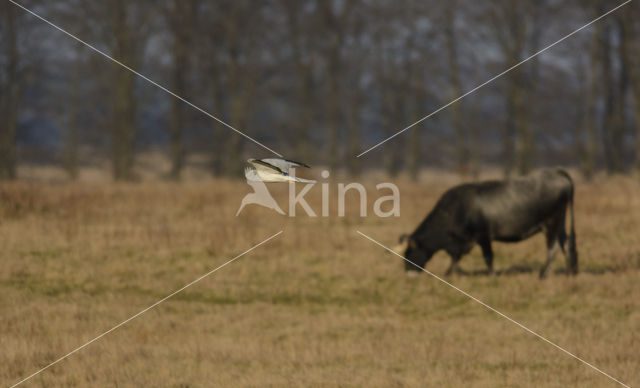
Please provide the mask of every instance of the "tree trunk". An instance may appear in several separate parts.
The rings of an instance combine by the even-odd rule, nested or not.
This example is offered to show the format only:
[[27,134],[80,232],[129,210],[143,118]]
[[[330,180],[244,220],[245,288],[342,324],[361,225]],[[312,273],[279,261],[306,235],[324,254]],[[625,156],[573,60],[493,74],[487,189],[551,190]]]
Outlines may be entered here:
[[[225,145],[225,136],[228,129],[221,124],[216,120],[212,119],[210,120],[213,137],[213,144],[212,171],[214,176],[220,176],[224,175],[224,163],[225,157],[224,153]],[[210,82],[211,98],[215,109],[212,109],[222,116],[222,104],[223,98],[222,93],[222,89],[216,80],[217,71],[210,71]],[[217,68],[214,64],[214,69]]]
[[6,74],[6,80],[2,90],[0,90],[0,180],[11,180],[15,179],[17,175],[16,171],[17,167],[15,143],[17,118],[18,112],[18,103],[21,92],[18,72],[19,54],[17,43],[16,8],[11,4],[7,2],[2,6],[4,9],[4,22],[7,33],[6,40],[8,46]]
[[344,27],[343,22],[351,6],[351,2],[346,2],[341,14],[334,13],[333,2],[327,1],[321,1],[321,14],[329,34],[327,38],[328,44],[325,49],[325,53],[327,64],[327,98],[328,136],[327,159],[330,171],[335,174],[339,164],[338,145],[338,130],[341,120],[341,96],[339,83],[342,69],[341,47],[342,48],[344,36]]
[[76,44],[76,59],[74,73],[72,77],[69,119],[66,134],[64,156],[64,161],[65,169],[72,180],[76,180],[78,176],[79,128],[79,120],[81,100],[80,96],[81,68],[82,60],[84,52],[82,43]]
[[[518,111],[516,118],[516,127],[518,131],[517,135],[516,156],[516,163],[518,174],[525,175],[531,170],[532,164],[534,141],[530,120],[529,112],[524,101],[524,87],[522,79],[522,74],[520,74],[520,80],[518,88],[517,86],[516,108]],[[526,89],[530,91],[532,89]]]
[[[171,26],[173,63],[172,68],[172,88],[175,93],[185,97],[188,93],[187,82],[187,76],[190,72],[190,57],[192,33],[196,19],[196,6],[193,0],[174,0],[173,5],[169,12],[168,19]],[[185,152],[183,142],[185,122],[185,104],[175,97],[172,101],[170,128],[170,146],[171,164],[170,179],[179,180],[185,161]]]
[[[288,36],[292,50],[293,50],[292,56],[295,64],[297,85],[298,85],[297,91],[299,114],[295,124],[296,128],[294,131],[296,137],[294,154],[292,155],[295,159],[311,163],[310,136],[314,113],[313,98],[314,87],[313,82],[313,62],[312,55],[308,53],[312,48],[306,46],[303,41],[301,20],[300,13],[304,7],[304,3],[295,0],[283,2],[287,16]],[[306,47],[308,55],[304,55]]]
[[[231,177],[238,177],[238,171],[242,170],[243,161],[241,157],[242,153],[243,145],[242,137],[232,132],[227,131],[228,135],[227,148],[226,146],[225,170],[226,174]],[[246,121],[246,105],[244,91],[237,89],[233,89],[230,105],[230,115],[231,125],[236,128],[244,128]]]
[[339,93],[337,64],[330,67],[336,69],[328,74],[329,79],[328,102],[328,131],[328,153],[327,157],[329,166],[329,170],[333,173],[337,173],[338,161],[338,152],[337,145],[338,127],[340,124],[340,100]]
[[628,11],[621,16],[627,38],[623,42],[622,48],[624,51],[622,58],[626,63],[626,68],[628,72],[632,102],[632,108],[634,116],[636,139],[635,152],[634,169],[636,173],[640,173],[640,44],[637,39],[631,39],[637,36],[639,24],[635,22],[640,14],[640,8],[632,6]]
[[469,151],[469,166],[470,174],[473,180],[476,181],[479,179],[480,173],[480,129],[478,123],[473,121],[473,117],[476,115],[477,109],[473,108],[472,110],[473,114],[471,117],[472,118],[472,122],[469,129],[470,144]]
[[[421,66],[413,66],[408,70],[411,75],[409,88],[411,99],[408,105],[412,110],[409,116],[411,124],[420,119],[420,116],[424,114],[427,98],[427,94],[424,89],[424,85],[427,83],[424,77]],[[408,167],[409,175],[413,181],[417,181],[421,167],[422,135],[420,128],[414,128],[410,130],[408,149]]]
[[[520,67],[510,72],[507,76],[507,91],[506,96],[507,114],[503,146],[504,176],[509,177],[512,173],[515,166],[520,173],[522,167],[520,163],[524,160],[529,134],[528,129],[524,124],[527,118],[524,118],[523,89],[524,69]],[[509,2],[506,6],[506,31],[501,44],[506,57],[507,66],[512,66],[520,61],[525,45],[527,26],[527,22],[520,4]]]
[[[533,166],[533,162],[535,145],[535,139],[532,126],[532,107],[537,105],[535,102],[539,63],[537,55],[529,60],[526,67],[517,72],[518,92],[517,104],[518,114],[518,144],[516,149],[518,174],[523,175],[529,173]],[[531,25],[533,30],[530,35],[529,42],[529,56],[535,54],[539,49],[539,44],[541,32],[540,11],[539,6],[534,5],[532,10],[527,11],[533,13]],[[517,44],[520,49],[524,48],[525,30],[520,31],[522,43]]]
[[348,146],[349,151],[348,164],[349,172],[351,176],[356,177],[360,175],[360,158],[356,158],[360,145],[360,129],[361,131],[360,122],[360,117],[362,105],[363,103],[362,92],[358,84],[356,85],[352,96],[352,100],[349,105],[349,109],[347,115],[347,124],[349,133]]
[[[505,177],[510,177],[515,167],[519,173],[523,173],[529,168],[532,145],[532,137],[524,102],[524,83],[525,77],[524,68],[520,67],[514,69],[505,76],[506,88],[505,98],[506,114],[503,136],[502,153],[503,173]],[[495,31],[497,40],[505,59],[505,67],[510,67],[521,61],[525,49],[530,15],[532,14],[531,4],[523,2],[501,1],[492,1],[494,6],[490,15],[492,27]]]
[[114,78],[114,100],[112,104],[113,109],[112,113],[113,117],[112,140],[113,173],[116,180],[132,180],[133,154],[135,131],[135,103],[133,94],[134,84],[133,74],[123,69],[116,69],[116,74]]
[[[183,102],[175,98],[172,101],[171,111],[170,132],[170,154],[171,164],[170,179],[179,180],[184,166],[185,153],[183,143],[184,121]],[[176,58],[174,63],[173,78],[173,90],[179,95],[184,95],[185,89],[185,77],[183,72],[185,68],[184,58],[178,59]]]
[[603,30],[602,43],[602,72],[605,90],[604,92],[605,96],[604,123],[602,133],[605,150],[605,159],[608,175],[622,171],[621,149],[621,133],[623,124],[622,115],[620,111],[621,107],[620,94],[618,90],[621,85],[621,77],[625,77],[621,72],[617,79],[614,70],[612,54],[611,24],[608,24]]
[[597,119],[596,104],[598,97],[598,84],[596,75],[598,71],[598,62],[601,57],[601,44],[602,28],[601,24],[596,24],[591,45],[589,64],[588,85],[587,100],[585,114],[585,125],[587,134],[586,145],[584,148],[584,157],[581,164],[583,175],[587,180],[591,180],[595,172],[597,152]]
[[[420,164],[420,151],[421,137],[422,131],[418,128],[413,128],[410,132],[408,159],[408,169],[410,178],[415,182],[419,178]],[[414,117],[417,117],[420,113],[415,109]],[[414,106],[418,106],[417,102]]]
[[619,66],[619,71],[616,90],[617,92],[615,112],[615,122],[614,131],[612,135],[612,142],[614,147],[613,158],[616,172],[625,172],[624,150],[624,133],[627,126],[627,116],[625,115],[626,105],[629,88],[629,59],[627,56],[627,46],[629,42],[629,37],[621,15],[615,19],[618,33],[618,50],[617,50]]
[[[507,87],[506,99],[507,97],[506,106],[506,119],[503,136],[503,152],[502,156],[503,166],[503,174],[505,178],[510,177],[512,172],[515,160],[514,150],[515,146],[514,144],[516,131],[516,115],[517,105],[516,101],[517,87],[514,81],[512,79]],[[515,78],[515,75],[510,76]]]
[[640,80],[637,75],[636,78],[633,82],[634,83],[633,87],[634,89],[633,94],[634,110],[634,114],[636,126],[636,135],[635,158],[635,163],[634,167],[636,172],[640,173]]
[[[633,107],[635,122],[636,140],[634,169],[640,174],[640,48],[637,42],[629,42],[627,47],[628,53],[627,57],[629,61],[629,76],[630,76]],[[633,31],[630,27],[629,32]]]
[[302,104],[300,115],[299,126],[296,132],[298,137],[297,142],[297,156],[301,160],[312,164],[312,153],[310,147],[311,140],[310,135],[313,124],[314,111],[313,96],[314,90],[312,64],[303,64],[301,63],[298,70],[302,85],[299,91]]
[[[136,128],[135,118],[136,106],[134,95],[135,75],[129,71],[118,67],[113,69],[114,73],[112,86],[113,90],[111,113],[113,121],[112,128],[112,159],[113,175],[116,180],[133,180],[134,145]],[[128,23],[126,5],[123,0],[111,0],[110,8],[112,12],[114,42],[113,53],[115,58],[130,66],[135,66],[133,40]]]
[[[461,96],[463,92],[460,77],[459,65],[457,59],[458,55],[457,50],[457,37],[455,33],[455,4],[446,7],[445,14],[446,21],[445,34],[449,71],[449,78],[451,85],[452,95],[452,99]],[[468,171],[468,154],[467,139],[464,130],[463,110],[462,101],[457,101],[450,108],[452,124],[455,132],[456,161],[455,168],[458,175],[463,176],[467,175]]]
[[[403,114],[403,102],[407,95],[395,95],[389,84],[383,91],[384,117],[384,126],[389,136],[397,132],[398,124],[406,122],[406,118]],[[397,138],[392,142],[387,142],[385,150],[382,155],[384,168],[387,174],[391,177],[397,176],[401,167],[403,156],[403,150],[402,139]],[[416,132],[420,130],[417,128],[412,128],[411,131]]]

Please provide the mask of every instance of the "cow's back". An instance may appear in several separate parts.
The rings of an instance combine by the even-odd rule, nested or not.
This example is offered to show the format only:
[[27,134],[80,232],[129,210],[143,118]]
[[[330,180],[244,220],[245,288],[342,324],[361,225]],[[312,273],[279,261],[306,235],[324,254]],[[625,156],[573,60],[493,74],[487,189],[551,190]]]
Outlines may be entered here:
[[476,192],[472,199],[473,203],[472,208],[479,213],[489,229],[491,238],[506,241],[518,241],[528,237],[540,231],[545,221],[564,210],[567,202],[572,197],[573,185],[567,173],[559,169],[542,169],[524,177],[501,181],[491,181],[478,184]]

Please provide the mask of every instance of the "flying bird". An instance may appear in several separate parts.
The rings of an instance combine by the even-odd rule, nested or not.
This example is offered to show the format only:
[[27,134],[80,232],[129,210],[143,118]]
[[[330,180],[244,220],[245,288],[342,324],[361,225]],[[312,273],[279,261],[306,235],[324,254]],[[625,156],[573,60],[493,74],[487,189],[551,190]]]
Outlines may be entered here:
[[315,183],[315,180],[310,180],[293,176],[290,175],[290,169],[297,167],[311,168],[307,165],[302,163],[289,160],[276,158],[266,158],[264,159],[248,159],[247,161],[251,166],[245,168],[245,175],[248,181],[277,182],[290,182],[311,183]]

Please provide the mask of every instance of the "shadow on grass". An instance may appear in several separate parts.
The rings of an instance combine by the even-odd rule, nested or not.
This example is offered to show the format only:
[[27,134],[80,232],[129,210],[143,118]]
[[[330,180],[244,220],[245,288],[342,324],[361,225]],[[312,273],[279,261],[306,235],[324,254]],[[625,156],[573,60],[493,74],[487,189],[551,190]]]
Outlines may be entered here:
[[[535,274],[537,275],[542,267],[541,266],[521,265],[514,265],[506,268],[494,270],[497,276],[506,276],[524,274]],[[631,269],[623,266],[601,266],[599,267],[589,267],[580,269],[579,273],[597,275],[602,275],[608,273],[622,273]],[[481,269],[468,271],[458,268],[454,276],[488,276],[489,274],[488,269]],[[566,268],[558,268],[553,271],[554,274],[566,274]]]
[[[580,273],[585,273],[589,274],[600,275],[608,273],[621,273],[626,272],[632,269],[632,267],[620,266],[614,267],[616,266],[600,266],[602,267],[585,268],[580,270]],[[564,273],[564,270],[560,271],[560,272]]]

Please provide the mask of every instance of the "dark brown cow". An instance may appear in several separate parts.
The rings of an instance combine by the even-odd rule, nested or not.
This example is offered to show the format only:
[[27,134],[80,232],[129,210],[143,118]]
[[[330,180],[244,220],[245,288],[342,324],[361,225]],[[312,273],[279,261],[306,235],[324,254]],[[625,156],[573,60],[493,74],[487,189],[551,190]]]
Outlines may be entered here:
[[[563,252],[567,260],[567,274],[578,274],[578,257],[576,247],[573,206],[574,187],[571,178],[567,172],[561,169],[543,169],[522,177],[501,181],[491,181],[463,184],[452,188],[443,194],[433,209],[413,233],[401,237],[401,245],[394,250],[410,261],[405,263],[405,270],[410,274],[420,271],[431,257],[439,250],[445,250],[451,257],[452,262],[447,274],[455,270],[458,263],[462,256],[470,251],[476,243],[480,245],[490,274],[493,274],[493,255],[491,241],[514,242],[524,240],[541,231],[545,233],[547,245],[547,260],[540,272],[540,278],[544,277],[559,247]],[[565,229],[565,218],[568,207],[570,216],[570,234],[568,238]]]

